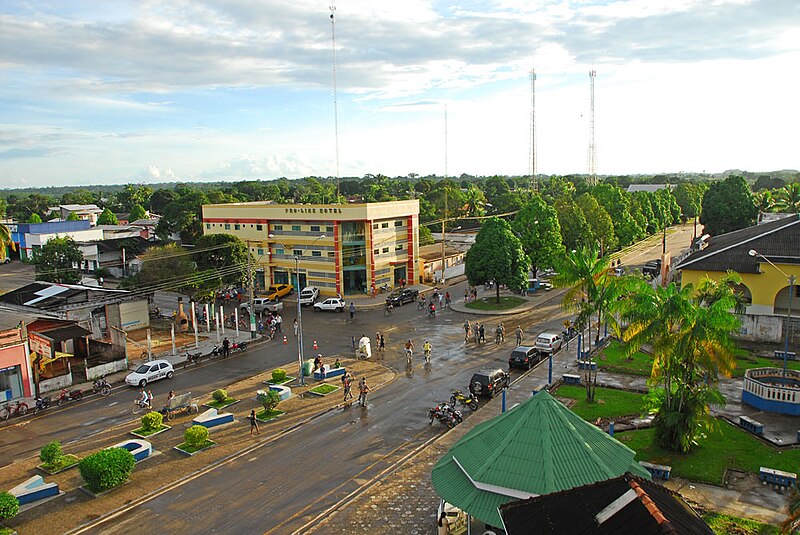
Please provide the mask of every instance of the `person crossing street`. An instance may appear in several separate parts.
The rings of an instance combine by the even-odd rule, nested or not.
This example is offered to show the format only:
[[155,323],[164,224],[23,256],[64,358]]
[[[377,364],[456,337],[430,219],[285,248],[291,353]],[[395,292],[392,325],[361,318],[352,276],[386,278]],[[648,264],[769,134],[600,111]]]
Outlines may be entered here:
[[369,386],[367,385],[365,377],[361,377],[359,384],[359,403],[362,407],[366,406],[367,395],[371,390]]

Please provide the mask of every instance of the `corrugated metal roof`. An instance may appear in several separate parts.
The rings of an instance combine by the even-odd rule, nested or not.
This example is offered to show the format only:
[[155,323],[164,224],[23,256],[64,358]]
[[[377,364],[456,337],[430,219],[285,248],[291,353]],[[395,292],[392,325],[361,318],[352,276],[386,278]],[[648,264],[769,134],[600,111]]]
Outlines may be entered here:
[[433,469],[432,480],[438,494],[447,501],[492,525],[500,525],[497,506],[519,497],[520,493],[542,495],[620,476],[628,471],[649,479],[649,474],[634,461],[635,452],[595,426],[584,421],[545,391],[541,391],[512,410],[474,427],[442,457]]

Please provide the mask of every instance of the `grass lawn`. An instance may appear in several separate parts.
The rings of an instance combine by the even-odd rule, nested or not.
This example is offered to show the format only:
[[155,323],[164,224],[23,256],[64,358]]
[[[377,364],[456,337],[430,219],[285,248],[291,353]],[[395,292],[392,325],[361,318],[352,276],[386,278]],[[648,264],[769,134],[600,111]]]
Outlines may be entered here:
[[326,395],[331,393],[339,389],[341,387],[328,384],[323,384],[309,390],[309,392],[316,394],[322,395]]
[[570,409],[586,421],[595,421],[598,417],[605,418],[610,418],[628,415],[640,415],[642,410],[643,394],[629,392],[615,389],[597,388],[595,394],[595,400],[592,404],[586,401],[586,390],[584,386],[562,385],[556,392],[556,396],[569,398],[577,400]]
[[256,418],[260,420],[264,420],[265,421],[273,419],[285,413],[282,411],[274,409],[267,411],[263,410],[256,412]]
[[651,374],[653,360],[651,356],[640,351],[636,352],[629,358],[624,356],[624,346],[617,340],[613,341],[602,351],[600,356],[595,357],[601,370],[607,372],[644,376],[649,377]]
[[524,304],[526,300],[520,297],[514,296],[500,296],[500,303],[498,304],[495,297],[487,297],[476,300],[465,305],[468,308],[480,310],[508,310]]
[[50,465],[44,464],[40,465],[41,468],[51,473],[59,472],[77,464],[80,460],[76,455],[70,454],[65,454],[60,460],[60,462],[54,465]]
[[[783,368],[783,359],[778,359],[756,356],[746,350],[738,349],[735,351],[736,363],[736,367],[733,372],[733,377],[743,377],[746,369],[765,367],[772,367]],[[788,369],[796,370],[800,370],[800,361],[788,360],[787,365]]]
[[780,531],[777,527],[754,520],[722,514],[709,512],[701,516],[704,520],[711,528],[715,534],[725,535],[734,533],[740,535],[778,535]]
[[162,424],[159,428],[155,429],[146,429],[141,427],[132,432],[143,436],[148,436],[169,428],[169,426]]
[[671,452],[653,445],[654,428],[616,433],[614,437],[638,453],[635,459],[671,466],[673,475],[695,481],[718,485],[722,484],[724,472],[728,467],[757,474],[761,466],[792,472],[796,472],[800,461],[800,449],[779,451],[763,443],[748,433],[722,420],[718,420],[718,430],[710,434],[686,455]]
[[264,383],[268,384],[277,385],[282,385],[286,383],[290,382],[294,380],[294,377],[287,376],[286,378],[280,381],[276,381],[272,379],[265,380]]
[[214,399],[204,404],[212,408],[221,409],[239,401],[239,400],[232,398],[227,398],[224,402],[220,402]]
[[209,440],[205,440],[202,444],[198,445],[190,445],[185,442],[176,447],[188,453],[194,453],[198,451],[216,444],[214,441]]

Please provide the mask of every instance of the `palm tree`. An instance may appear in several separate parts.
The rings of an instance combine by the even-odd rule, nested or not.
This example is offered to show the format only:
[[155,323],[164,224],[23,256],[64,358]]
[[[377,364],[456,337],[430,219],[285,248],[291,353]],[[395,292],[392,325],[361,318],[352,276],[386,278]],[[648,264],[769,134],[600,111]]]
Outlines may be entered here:
[[[611,322],[613,327],[616,323],[614,317],[607,314],[609,303],[617,298],[617,290],[616,278],[611,273],[608,257],[601,257],[595,247],[582,247],[567,254],[559,266],[559,274],[552,280],[557,287],[569,287],[562,300],[561,306],[563,310],[577,313],[576,323],[581,329],[588,324],[589,331],[588,342],[590,354],[592,345],[592,317],[596,315],[597,327],[595,343],[599,341],[601,325],[605,322]],[[587,367],[584,374],[587,391],[587,401],[593,401],[596,385],[596,373]]]
[[772,210],[774,206],[774,201],[772,193],[770,190],[763,190],[754,193],[754,197],[757,205],[759,209],[759,223],[763,213],[768,212]]
[[786,519],[781,525],[781,533],[796,533],[800,527],[800,488],[794,485],[788,499],[788,514]]
[[699,284],[697,290],[690,284],[681,289],[673,283],[665,287],[654,287],[642,280],[628,281],[625,298],[614,302],[615,309],[628,326],[622,336],[630,355],[645,344],[651,344],[653,361],[650,383],[656,386],[648,396],[649,410],[654,414],[655,438],[659,446],[686,454],[697,439],[714,426],[708,410],[709,405],[724,405],[725,399],[714,386],[720,373],[729,375],[735,365],[731,335],[738,327],[738,319],[731,311],[735,306],[733,285],[739,283],[738,275],[729,275],[718,282],[705,278]]
[[9,244],[12,248],[15,248],[15,245],[11,237],[11,232],[8,226],[4,224],[0,223],[0,250],[3,250],[0,254],[0,260],[5,259],[7,253],[6,248]]
[[775,191],[773,195],[774,206],[778,212],[789,213],[795,213],[800,212],[800,182],[793,182]]

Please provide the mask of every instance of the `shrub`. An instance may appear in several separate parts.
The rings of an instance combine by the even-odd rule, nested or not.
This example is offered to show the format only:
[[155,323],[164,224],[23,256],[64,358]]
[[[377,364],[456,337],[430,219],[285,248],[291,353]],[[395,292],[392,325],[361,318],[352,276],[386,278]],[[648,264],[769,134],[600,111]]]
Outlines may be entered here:
[[285,380],[287,376],[287,375],[286,371],[280,368],[279,368],[272,371],[272,377],[273,381],[277,382],[281,382]]
[[45,466],[58,466],[64,457],[59,441],[53,441],[41,448],[39,457]]
[[110,448],[95,453],[81,460],[79,464],[79,470],[88,488],[94,492],[100,492],[112,488],[125,482],[134,468],[135,462],[133,455],[127,450],[120,448]]
[[220,403],[224,403],[228,398],[228,396],[226,390],[222,389],[216,389],[212,394],[212,398],[216,401]]
[[9,519],[15,517],[19,510],[19,503],[16,497],[9,493],[4,491],[5,492],[0,492],[0,520]]
[[268,390],[263,392],[259,392],[257,395],[257,399],[259,403],[263,406],[265,411],[268,412],[274,409],[280,401],[280,397],[278,393],[272,390]]
[[208,440],[209,434],[208,430],[206,427],[199,425],[193,425],[185,431],[184,436],[185,443],[191,446],[198,447]]
[[161,429],[163,422],[163,416],[160,412],[152,411],[142,416],[141,421],[142,427],[144,431],[157,431]]

